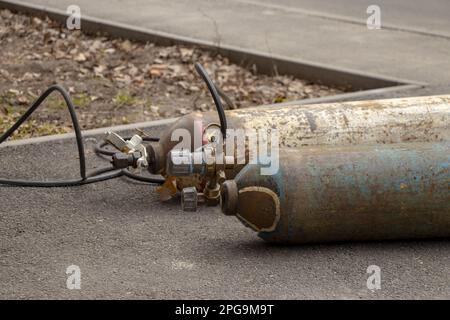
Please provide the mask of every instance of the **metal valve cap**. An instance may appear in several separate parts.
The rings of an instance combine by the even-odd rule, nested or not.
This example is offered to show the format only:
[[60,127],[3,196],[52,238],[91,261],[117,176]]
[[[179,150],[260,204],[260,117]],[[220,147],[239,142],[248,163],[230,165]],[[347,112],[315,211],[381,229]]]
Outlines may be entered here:
[[181,195],[181,203],[183,211],[196,211],[197,209],[198,199],[198,195],[197,191],[195,187],[187,187],[182,190]]

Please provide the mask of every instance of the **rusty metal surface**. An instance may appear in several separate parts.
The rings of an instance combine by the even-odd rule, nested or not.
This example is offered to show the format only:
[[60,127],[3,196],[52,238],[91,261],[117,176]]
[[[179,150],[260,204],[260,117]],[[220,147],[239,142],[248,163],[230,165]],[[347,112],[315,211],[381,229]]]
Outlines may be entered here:
[[[238,129],[264,129],[273,128],[278,129],[280,137],[280,145],[286,147],[295,147],[315,145],[334,145],[365,144],[374,143],[379,144],[418,141],[437,141],[450,140],[450,95],[442,96],[420,97],[322,104],[302,106],[286,106],[281,108],[274,106],[263,106],[226,112],[229,128]],[[168,129],[164,133],[161,137],[157,168],[154,172],[160,172],[164,169],[167,152],[178,143],[170,140],[173,130],[177,128],[186,128],[194,138],[194,120],[202,121],[204,128],[213,123],[218,123],[218,118],[216,112],[206,113],[194,113],[181,118]]]
[[[410,143],[385,145],[333,147],[307,147],[296,150],[292,149],[281,150],[280,160],[281,168],[275,176],[260,176],[258,165],[248,165],[235,178],[240,190],[254,186],[271,189],[279,196],[281,217],[274,232],[259,232],[263,239],[276,242],[297,243],[360,240],[403,239],[437,237],[450,237],[450,141],[430,143]],[[254,202],[250,205],[258,210],[258,203]]]
[[375,143],[380,144],[413,141],[433,141],[450,140],[450,95],[444,96],[420,97],[350,102],[330,103],[304,106],[253,108],[230,112],[226,115],[237,123],[239,118],[246,129],[275,128],[280,131],[280,146],[293,147],[316,145],[334,145]]

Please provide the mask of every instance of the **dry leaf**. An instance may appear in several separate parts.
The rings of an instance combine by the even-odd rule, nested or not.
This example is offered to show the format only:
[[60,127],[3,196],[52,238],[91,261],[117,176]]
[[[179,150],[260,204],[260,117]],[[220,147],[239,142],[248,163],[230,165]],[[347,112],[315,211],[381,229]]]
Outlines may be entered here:
[[84,55],[86,54],[80,53],[73,59],[78,62],[83,62],[87,60],[86,56]]
[[149,66],[147,71],[151,77],[157,77],[161,76],[164,70],[167,69],[167,65],[163,64],[153,64]]
[[126,52],[131,52],[133,48],[133,47],[130,41],[128,40],[126,40],[121,43],[120,48]]
[[15,89],[10,89],[7,91],[11,94],[16,96],[20,94],[20,91]]
[[94,73],[96,76],[103,77],[103,73],[106,69],[106,66],[102,65],[99,65],[94,67]]
[[25,97],[27,96],[22,95],[16,100],[20,103],[18,104],[26,105],[30,103],[30,101]]

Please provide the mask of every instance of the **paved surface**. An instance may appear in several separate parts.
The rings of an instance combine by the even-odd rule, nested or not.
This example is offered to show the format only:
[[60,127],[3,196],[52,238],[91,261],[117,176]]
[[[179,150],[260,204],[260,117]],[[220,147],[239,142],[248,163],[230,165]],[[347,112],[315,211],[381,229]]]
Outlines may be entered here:
[[231,45],[314,62],[412,80],[428,82],[441,87],[434,88],[433,93],[450,92],[450,73],[443,70],[450,70],[450,23],[448,17],[450,10],[450,2],[443,0],[433,0],[427,1],[413,0],[391,1],[385,0],[377,1],[381,9],[382,24],[399,29],[369,30],[365,23],[368,16],[365,9],[374,2],[370,0],[329,0],[325,1],[299,0],[181,0],[177,1],[155,0],[27,0],[26,2],[65,10],[69,4],[79,4],[82,14],[151,29]]
[[[154,192],[154,187],[121,179],[73,188],[49,189],[31,189],[0,187],[0,298],[246,298],[303,299],[319,298],[450,298],[450,241],[359,243],[282,247],[267,245],[235,218],[223,216],[217,209],[204,209],[194,213],[181,211],[177,202],[161,204]],[[0,148],[0,176],[18,177],[40,179],[46,176],[61,177],[76,174],[77,163],[75,147],[72,139],[51,143]],[[373,264],[380,266],[382,271],[382,289],[373,293],[366,288],[367,267]],[[80,266],[82,278],[81,291],[66,289],[66,268],[73,264]],[[55,156],[56,161],[50,167],[40,165],[47,159],[47,154]],[[89,163],[91,168],[105,165],[90,154]]]
[[[153,187],[121,179],[74,188],[50,189],[31,189],[0,187],[0,298],[9,298],[319,298],[450,298],[450,242],[442,240],[428,241],[332,244],[285,247],[267,245],[234,218],[224,216],[215,209],[203,209],[195,213],[181,212],[177,201],[162,205],[154,193]],[[433,83],[430,87],[417,94],[449,92],[450,74],[450,40],[445,36],[449,31],[449,21],[446,17],[450,4],[444,1],[396,1],[396,5],[381,0],[383,21],[400,30],[369,31],[363,26],[366,1],[317,1],[309,0],[255,1],[233,0],[222,1],[190,0],[183,1],[143,0],[116,1],[32,0],[35,4],[44,4],[63,9],[69,4],[78,3],[86,14],[150,28],[253,49],[344,67]],[[49,143],[0,148],[0,176],[40,179],[48,175],[59,176],[76,175],[77,164],[75,145],[70,139]],[[371,293],[366,287],[367,267],[373,264],[380,266],[382,271],[382,289]],[[73,264],[80,266],[82,274],[82,291],[66,289],[66,267]],[[91,154],[89,160],[92,168],[104,165]]]

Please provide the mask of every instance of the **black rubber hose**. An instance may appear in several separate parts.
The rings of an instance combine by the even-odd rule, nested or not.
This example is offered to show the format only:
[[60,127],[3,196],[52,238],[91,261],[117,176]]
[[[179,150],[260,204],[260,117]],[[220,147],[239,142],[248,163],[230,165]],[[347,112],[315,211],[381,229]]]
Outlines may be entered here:
[[[143,182],[161,184],[165,182],[165,178],[147,177],[131,173],[128,169],[123,169],[122,171],[124,176],[128,177],[128,178]],[[105,141],[102,141],[97,144],[96,145],[94,149],[96,154],[101,157],[104,156],[113,156],[118,151],[105,149],[104,147],[109,144]],[[159,138],[153,137],[143,137],[144,142],[145,141],[150,141],[155,142],[159,141]],[[131,139],[131,137],[124,137],[125,141]]]
[[[130,173],[127,169],[119,170],[113,167],[102,168],[86,174],[86,162],[84,148],[81,131],[72,101],[64,88],[56,84],[49,87],[9,129],[5,133],[0,136],[0,145],[8,138],[20,127],[53,91],[59,91],[64,99],[69,110],[74,128],[79,155],[80,171],[81,178],[58,181],[35,181],[4,179],[0,179],[0,184],[27,187],[57,187],[76,186],[99,182],[123,176],[136,180],[151,183],[163,183],[165,179],[143,177]],[[154,138],[146,137],[145,140],[150,141],[158,141],[158,138]]]
[[199,75],[202,77],[206,84],[211,94],[215,104],[219,117],[220,120],[221,132],[224,140],[226,137],[227,123],[223,105],[222,104],[219,93],[218,92],[216,87],[210,78],[206,71],[202,66],[201,64],[197,63],[196,62],[195,67],[195,68]]
[[163,178],[158,178],[146,177],[139,175],[134,174],[130,172],[126,169],[123,169],[122,172],[124,175],[125,176],[134,180],[155,184],[161,184],[165,182],[165,179]]
[[29,108],[5,133],[0,136],[0,144],[2,143],[16,131],[31,115],[42,103],[53,91],[58,91],[63,97],[68,108],[74,128],[78,150],[79,155],[80,175],[82,179],[86,179],[86,168],[84,146],[82,140],[82,136],[81,131],[76,114],[75,109],[69,96],[66,90],[58,84],[54,84],[47,89]]
[[[163,183],[165,179],[145,177],[130,173],[127,169],[117,170],[111,167],[105,168],[86,174],[86,163],[84,147],[81,131],[76,114],[74,106],[66,90],[59,85],[56,84],[49,87],[9,129],[5,133],[0,136],[0,144],[12,135],[31,115],[53,91],[57,91],[63,96],[69,111],[74,128],[79,156],[80,172],[81,179],[76,179],[60,181],[33,181],[4,179],[0,179],[0,184],[29,187],[51,187],[74,186],[103,181],[123,176],[140,181],[152,183]],[[227,124],[224,108],[221,101],[221,96],[231,108],[234,108],[232,101],[213,83],[206,71],[199,63],[195,63],[195,68],[206,84],[213,98],[219,117],[222,135],[225,140],[226,136]],[[105,149],[106,141],[95,146],[95,152],[100,155],[112,156],[115,152]],[[158,138],[145,137],[144,140],[149,141],[158,141]]]

